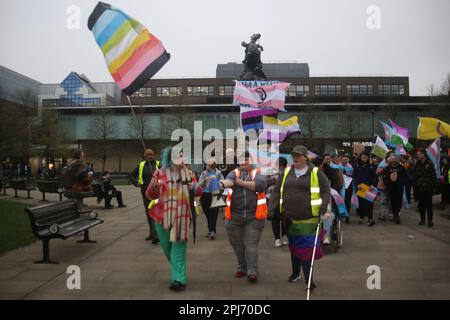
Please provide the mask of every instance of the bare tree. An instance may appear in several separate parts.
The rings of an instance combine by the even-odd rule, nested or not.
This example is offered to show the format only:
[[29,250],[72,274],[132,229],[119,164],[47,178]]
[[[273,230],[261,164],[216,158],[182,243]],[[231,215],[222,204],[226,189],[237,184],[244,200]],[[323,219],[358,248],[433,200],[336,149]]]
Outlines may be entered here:
[[140,140],[142,144],[144,150],[148,144],[151,137],[152,131],[151,123],[150,121],[150,117],[144,113],[144,107],[134,108],[135,113],[129,117],[128,124],[128,133],[131,138]]
[[350,97],[348,97],[344,105],[344,111],[340,114],[339,125],[339,129],[345,138],[348,138],[350,141],[350,145],[352,146],[355,139],[355,134],[357,130],[358,126],[357,121],[357,115],[359,118],[359,114],[355,114],[352,103]]
[[427,87],[427,95],[431,97],[432,97],[436,96],[436,92],[437,94],[435,87],[433,83],[431,84]]
[[440,92],[440,94],[446,96],[450,95],[450,73],[448,73],[444,81],[441,85]]
[[111,110],[104,108],[99,108],[94,111],[94,117],[89,121],[88,137],[96,142],[95,148],[90,151],[92,156],[100,160],[102,164],[102,172],[105,171],[105,168],[107,160],[110,156],[111,144],[112,140],[116,137],[115,131],[117,127],[116,122],[111,115]]

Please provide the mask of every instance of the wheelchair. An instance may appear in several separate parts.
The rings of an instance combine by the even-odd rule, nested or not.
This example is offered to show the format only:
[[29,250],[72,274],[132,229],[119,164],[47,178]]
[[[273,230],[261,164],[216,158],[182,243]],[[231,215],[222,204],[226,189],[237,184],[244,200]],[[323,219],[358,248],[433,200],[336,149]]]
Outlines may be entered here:
[[343,241],[342,220],[342,219],[339,214],[335,214],[335,218],[333,220],[330,232],[330,235],[333,248],[335,253],[342,247]]

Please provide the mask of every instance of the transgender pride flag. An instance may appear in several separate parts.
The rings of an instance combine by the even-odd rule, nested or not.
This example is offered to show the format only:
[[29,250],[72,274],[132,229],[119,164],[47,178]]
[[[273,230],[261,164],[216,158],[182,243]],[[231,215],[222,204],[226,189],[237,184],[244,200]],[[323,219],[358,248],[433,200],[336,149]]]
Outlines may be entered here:
[[233,104],[236,105],[258,108],[268,107],[280,110],[285,111],[284,103],[285,103],[286,90],[290,84],[282,82],[258,81],[236,81]]
[[339,213],[342,214],[348,214],[344,199],[335,189],[331,188],[330,187],[331,196],[332,196],[334,200]]
[[435,167],[436,173],[436,177],[439,178],[440,174],[440,138],[437,138],[427,149],[426,147],[426,152],[428,156],[433,163]]

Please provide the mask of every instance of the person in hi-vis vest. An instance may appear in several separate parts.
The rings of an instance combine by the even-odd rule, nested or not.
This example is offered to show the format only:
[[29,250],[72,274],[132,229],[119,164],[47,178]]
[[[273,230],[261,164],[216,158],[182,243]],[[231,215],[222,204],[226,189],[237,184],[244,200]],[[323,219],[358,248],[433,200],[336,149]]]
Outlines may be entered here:
[[[265,196],[265,192],[267,185],[265,176],[261,175],[259,170],[253,168],[250,159],[249,153],[246,151],[244,156],[245,162],[236,169],[230,172],[224,181],[220,181],[221,189],[229,188],[226,201],[225,214],[225,227],[228,233],[229,241],[235,253],[237,260],[237,269],[235,275],[236,278],[247,276],[249,281],[253,283],[257,281],[258,265],[258,246],[265,223],[267,215],[267,205]],[[243,159],[238,158],[238,162]]]
[[154,160],[154,154],[153,150],[149,148],[145,150],[144,155],[145,160],[140,162],[134,170],[130,173],[130,179],[136,187],[141,187],[141,193],[143,201],[145,215],[148,222],[149,228],[149,236],[144,240],[152,240],[152,243],[155,244],[159,242],[156,232],[154,221],[148,215],[148,211],[150,203],[145,194],[154,172],[159,169],[159,161]]
[[[286,226],[291,257],[292,273],[288,280],[290,282],[294,282],[300,279],[301,270],[302,268],[306,284],[308,284],[310,270],[313,257],[314,246],[316,246],[314,260],[319,259],[323,256],[321,243],[326,231],[321,230],[320,237],[316,242],[317,227],[320,221],[320,216],[326,213],[328,204],[330,201],[330,188],[328,180],[325,174],[311,163],[309,162],[308,151],[304,146],[295,146],[291,153],[293,160],[292,166],[286,168],[281,179],[279,179],[272,193],[269,203],[269,211],[272,213],[275,207],[279,206],[281,214]],[[314,282],[311,282],[311,289],[315,288]]]

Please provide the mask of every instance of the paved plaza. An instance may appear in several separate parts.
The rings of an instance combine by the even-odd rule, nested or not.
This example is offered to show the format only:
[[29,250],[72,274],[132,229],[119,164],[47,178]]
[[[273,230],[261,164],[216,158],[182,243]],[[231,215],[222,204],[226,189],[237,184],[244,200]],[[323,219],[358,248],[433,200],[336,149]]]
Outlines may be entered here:
[[[234,279],[235,258],[223,226],[223,219],[219,217],[217,239],[213,241],[206,238],[206,220],[203,215],[199,219],[196,245],[190,241],[188,248],[187,273],[187,287],[185,292],[173,292],[168,288],[170,271],[168,263],[160,247],[144,240],[148,233],[139,189],[130,186],[121,186],[127,208],[108,210],[102,209],[93,198],[86,200],[89,209],[94,209],[105,222],[91,230],[92,239],[97,240],[97,244],[80,244],[76,242],[81,236],[72,237],[65,241],[53,239],[50,243],[51,258],[61,263],[57,265],[37,265],[32,262],[42,257],[41,241],[0,255],[0,299],[240,299],[306,299],[303,281],[289,284],[287,279],[291,271],[288,247],[275,248],[270,223],[266,225],[260,245],[259,258],[259,282],[251,285],[246,279]],[[344,246],[337,254],[327,247],[325,257],[317,262],[315,272],[315,281],[318,287],[312,294],[313,299],[450,299],[450,227],[449,212],[435,210],[435,227],[418,226],[419,215],[416,209],[417,204],[413,204],[412,208],[402,211],[402,224],[396,225],[391,222],[379,222],[372,228],[357,223],[356,217],[352,214],[352,223],[344,226]],[[68,290],[66,283],[69,276],[65,271],[70,264],[81,267],[81,290]],[[369,290],[366,283],[370,274],[366,273],[369,265],[378,265],[381,270],[381,290]],[[0,199],[26,202],[33,206],[40,203],[41,193],[32,191],[32,199],[11,199],[11,194]],[[47,194],[49,200],[56,201],[58,196]],[[379,213],[376,206],[375,217]]]

